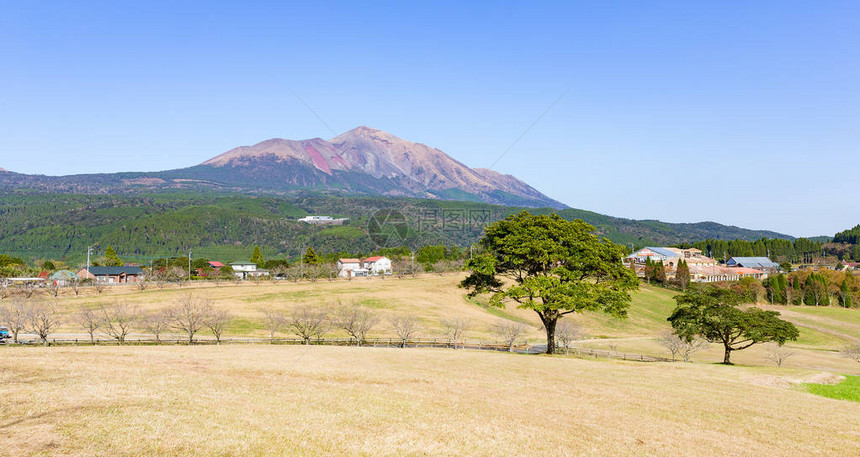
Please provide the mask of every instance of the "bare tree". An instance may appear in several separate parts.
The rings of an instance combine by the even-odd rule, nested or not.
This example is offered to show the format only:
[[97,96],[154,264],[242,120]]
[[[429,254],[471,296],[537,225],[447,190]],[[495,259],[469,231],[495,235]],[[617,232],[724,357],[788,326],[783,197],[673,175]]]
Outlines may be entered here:
[[418,331],[418,327],[417,322],[414,317],[407,315],[396,315],[390,317],[389,321],[396,334],[401,341],[400,347],[405,348],[408,340],[411,337]]
[[36,287],[33,283],[27,282],[20,287],[21,293],[25,298],[30,298],[37,293],[37,289]]
[[145,276],[139,277],[137,284],[138,289],[142,291],[147,289],[149,282],[146,274]]
[[19,342],[18,338],[20,331],[26,329],[29,315],[30,302],[22,298],[13,298],[10,302],[6,303],[0,310],[0,315],[3,325],[7,327],[8,331],[12,334],[14,344]]
[[700,351],[708,348],[709,344],[707,340],[701,339],[693,339],[689,341],[682,339],[682,343],[680,346],[679,354],[684,362],[690,362],[693,354]]
[[610,354],[614,353],[615,355],[619,354],[618,349],[618,343],[614,342],[611,342],[607,344]]
[[48,281],[47,285],[46,283],[46,288],[50,294],[52,296],[56,298],[59,294],[59,292],[61,288],[59,281]]
[[513,352],[516,341],[526,329],[526,325],[522,323],[505,320],[499,320],[494,326],[494,331],[501,337],[503,342],[508,346],[508,351]]
[[102,320],[100,312],[94,309],[81,306],[75,311],[72,318],[77,324],[89,334],[92,345],[95,343],[94,334],[102,326]]
[[462,341],[466,331],[470,328],[470,324],[467,320],[459,318],[448,320],[443,320],[442,324],[445,329],[448,339],[452,342],[454,350],[460,345],[464,344]]
[[857,362],[860,363],[860,344],[855,344],[847,347],[843,350],[843,355],[848,358]]
[[39,302],[31,305],[28,315],[28,326],[30,330],[38,336],[46,347],[48,344],[48,336],[61,324],[60,315],[54,302]]
[[791,350],[783,345],[775,344],[769,347],[765,355],[766,359],[774,363],[780,368],[786,360],[791,357],[797,354],[797,352]]
[[67,283],[69,287],[71,287],[76,297],[79,295],[79,290],[81,282],[81,279],[76,275],[69,279]]
[[212,301],[206,298],[196,298],[191,294],[182,297],[177,301],[176,305],[169,309],[168,314],[170,318],[171,324],[174,328],[185,333],[188,337],[188,344],[193,344],[194,335],[205,327],[205,320],[212,309]]
[[144,316],[141,320],[144,328],[155,336],[155,341],[160,343],[160,335],[166,332],[170,328],[172,323],[169,309],[160,309],[162,310],[155,311]]
[[96,279],[92,283],[94,288],[98,294],[100,294],[104,291],[106,286],[104,282]]
[[667,330],[658,338],[658,342],[670,352],[673,363],[676,361],[676,357],[679,355],[681,347],[683,340],[671,330]]
[[330,269],[324,264],[310,264],[305,267],[305,274],[311,282],[315,282],[320,279],[325,278],[329,275]]
[[212,307],[204,319],[204,324],[212,333],[216,340],[216,344],[220,344],[224,330],[230,319],[230,315],[227,310],[220,308]]
[[336,308],[332,317],[332,322],[334,326],[347,332],[355,342],[357,346],[361,346],[364,342],[367,334],[378,322],[378,318],[372,314],[369,310],[363,308],[354,302],[352,305],[341,305]]
[[264,309],[260,311],[264,314],[264,325],[269,333],[270,340],[274,340],[275,334],[285,325],[285,317],[281,311],[270,309]]
[[309,344],[311,338],[315,337],[320,338],[328,330],[327,313],[324,309],[317,307],[307,305],[294,309],[290,314],[287,321],[287,326],[298,336],[303,339],[304,344]]
[[136,325],[140,319],[140,313],[138,308],[131,306],[126,302],[120,302],[118,301],[102,308],[102,328],[108,335],[117,340],[118,344],[123,344],[134,325]]
[[582,332],[579,326],[573,322],[563,321],[556,327],[555,335],[558,342],[565,350],[565,354],[569,354],[569,350],[573,341],[582,338]]

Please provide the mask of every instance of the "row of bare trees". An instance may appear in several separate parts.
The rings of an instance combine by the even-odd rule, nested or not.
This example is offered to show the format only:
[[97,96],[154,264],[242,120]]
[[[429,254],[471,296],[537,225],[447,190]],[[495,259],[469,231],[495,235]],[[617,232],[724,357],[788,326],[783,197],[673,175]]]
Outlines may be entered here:
[[[309,305],[301,306],[287,312],[268,308],[261,310],[264,324],[270,339],[274,339],[278,332],[285,331],[296,335],[307,345],[313,340],[319,340],[332,330],[339,330],[348,334],[352,343],[358,346],[364,345],[371,330],[379,327],[383,320],[372,311],[355,303],[350,304],[338,304],[334,307]],[[418,319],[412,315],[397,314],[386,317],[387,328],[396,335],[400,347],[405,347],[407,342],[418,335],[421,329]],[[493,328],[494,333],[499,336],[512,352],[517,341],[529,327],[525,324],[501,319]],[[471,328],[470,322],[462,318],[446,319],[441,322],[447,338],[454,348],[463,347],[466,332]],[[565,345],[569,346],[578,330],[561,334],[570,336]]]
[[24,332],[30,332],[36,334],[43,343],[47,344],[48,337],[61,324],[60,315],[54,302],[50,301],[37,301],[24,298],[16,298],[0,307],[0,321],[8,330],[15,343],[19,343],[19,333]]
[[[174,305],[151,313],[144,313],[137,307],[121,301],[98,307],[80,307],[71,314],[72,320],[89,335],[90,341],[94,343],[97,333],[103,333],[114,339],[121,345],[125,342],[134,329],[143,329],[155,335],[156,341],[160,341],[161,335],[171,330],[185,334],[189,343],[193,343],[195,335],[204,330],[209,330],[219,344],[231,316],[226,310],[216,307],[210,299],[195,297],[189,294],[178,299]],[[28,331],[37,335],[43,343],[47,344],[48,337],[63,323],[55,302],[31,300],[21,298],[12,300],[0,307],[0,323],[7,328],[15,343],[19,343],[19,333]]]

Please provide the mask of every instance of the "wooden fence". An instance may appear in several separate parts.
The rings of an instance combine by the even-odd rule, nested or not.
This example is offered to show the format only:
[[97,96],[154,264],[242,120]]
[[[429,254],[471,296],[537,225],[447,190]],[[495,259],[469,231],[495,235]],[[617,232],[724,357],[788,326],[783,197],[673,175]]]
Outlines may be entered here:
[[[539,354],[545,352],[545,346],[535,346],[520,343],[510,347],[506,344],[492,341],[464,340],[457,343],[445,338],[433,339],[409,339],[405,341],[398,338],[367,338],[361,345],[365,347],[462,349],[499,351],[523,354]],[[604,358],[645,362],[671,362],[671,359],[641,354],[632,354],[615,351],[576,347],[565,348],[557,346],[557,354],[570,356]],[[230,337],[221,339],[221,345],[245,344],[300,345],[306,344],[304,340],[299,338],[242,338]],[[161,339],[136,337],[127,339],[121,344],[131,346],[160,345],[189,345],[188,339],[172,335]],[[120,345],[119,340],[98,338],[91,342],[89,338],[49,338],[48,343],[52,346]],[[321,339],[312,339],[306,343],[310,345],[356,346],[356,340],[349,338],[323,338]],[[219,344],[214,338],[208,337],[194,338],[193,345],[214,345]],[[21,340],[20,344],[31,346],[44,344],[40,339]]]

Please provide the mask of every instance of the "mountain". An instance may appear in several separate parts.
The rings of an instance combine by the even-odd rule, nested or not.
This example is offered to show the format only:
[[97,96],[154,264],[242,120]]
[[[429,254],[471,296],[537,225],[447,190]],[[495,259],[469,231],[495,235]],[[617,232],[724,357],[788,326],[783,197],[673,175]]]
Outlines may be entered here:
[[55,192],[90,193],[123,193],[182,188],[231,190],[236,191],[292,192],[300,190],[312,190],[357,195],[374,195],[485,202],[494,204],[563,209],[567,206],[546,196],[515,177],[483,169],[472,169],[449,156],[441,150],[402,139],[383,131],[361,126],[329,140],[318,138],[306,140],[270,139],[251,146],[237,147],[195,166],[162,172],[77,175],[56,177],[7,173],[0,175],[0,189],[16,189],[25,188]]

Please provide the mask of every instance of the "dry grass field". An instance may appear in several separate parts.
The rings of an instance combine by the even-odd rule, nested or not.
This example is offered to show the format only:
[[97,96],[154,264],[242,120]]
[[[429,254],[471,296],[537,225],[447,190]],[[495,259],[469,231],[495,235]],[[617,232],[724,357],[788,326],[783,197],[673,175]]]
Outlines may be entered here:
[[341,455],[426,455],[763,456],[855,456],[860,454],[860,404],[803,393],[785,380],[810,378],[815,372],[805,370],[734,367],[703,364],[641,363],[470,351],[309,346],[236,345],[230,346],[114,347],[24,347],[0,349],[0,448],[8,455],[92,456]]
[[[472,340],[498,340],[493,328],[500,320],[509,319],[527,323],[529,328],[522,337],[533,343],[542,344],[546,337],[534,312],[510,307],[504,310],[480,306],[487,298],[467,299],[464,290],[457,287],[462,274],[424,275],[414,278],[365,279],[292,283],[205,283],[179,288],[174,285],[161,289],[152,284],[144,291],[132,286],[107,288],[103,294],[96,294],[91,288],[77,298],[67,292],[58,299],[59,308],[66,314],[81,306],[93,307],[123,300],[148,312],[169,306],[188,293],[212,299],[217,306],[229,309],[233,317],[226,336],[267,336],[262,322],[264,309],[272,308],[286,311],[305,304],[330,305],[355,302],[374,311],[381,320],[370,336],[389,337],[393,335],[385,317],[397,314],[407,314],[418,317],[421,338],[444,338],[443,319],[462,318],[471,323],[465,338]],[[604,349],[614,346],[619,351],[635,354],[666,356],[666,351],[656,342],[656,337],[670,328],[666,319],[674,308],[673,291],[644,285],[634,295],[628,318],[621,320],[597,313],[576,314],[565,318],[578,324],[588,339],[580,346]],[[860,374],[860,365],[841,357],[837,352],[847,344],[860,338],[860,311],[835,308],[793,307],[772,307],[801,328],[801,340],[788,344],[797,354],[786,361],[785,367],[830,371],[848,374]],[[772,364],[766,358],[768,346],[759,345],[734,354],[735,363],[757,366]],[[722,357],[720,347],[713,345],[710,349],[695,355],[694,360],[702,362],[720,362]],[[59,332],[81,333],[71,319],[67,318]],[[333,330],[329,336],[346,336]],[[291,336],[285,329],[278,335]]]

